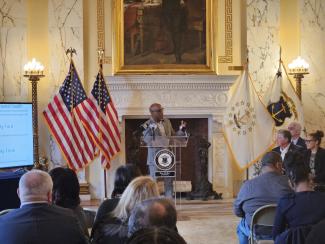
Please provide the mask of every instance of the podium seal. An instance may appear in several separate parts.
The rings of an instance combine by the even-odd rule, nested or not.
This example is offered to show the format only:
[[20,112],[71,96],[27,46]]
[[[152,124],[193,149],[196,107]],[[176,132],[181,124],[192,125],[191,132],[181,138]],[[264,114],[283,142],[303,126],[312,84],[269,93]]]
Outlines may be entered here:
[[171,169],[175,166],[175,156],[173,152],[167,149],[163,149],[159,151],[158,151],[155,156],[155,162],[157,169],[163,171],[167,171]]

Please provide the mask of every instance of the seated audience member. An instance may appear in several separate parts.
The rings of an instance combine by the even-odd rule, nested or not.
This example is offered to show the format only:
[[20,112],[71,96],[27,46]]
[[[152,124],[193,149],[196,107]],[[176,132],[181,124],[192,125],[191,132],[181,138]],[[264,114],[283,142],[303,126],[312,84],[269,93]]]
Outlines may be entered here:
[[18,194],[21,202],[21,208],[13,210],[4,215],[0,216],[0,243],[13,244],[41,243],[52,244],[56,244],[60,243],[65,244],[77,244],[88,243],[81,229],[77,219],[71,210],[59,207],[60,206],[51,205],[53,184],[51,178],[48,173],[38,170],[32,170],[23,175],[19,182]]
[[99,244],[100,243],[108,243],[112,244],[117,243],[123,243],[127,240],[128,226],[128,222],[131,212],[138,203],[147,199],[159,196],[159,192],[158,187],[156,183],[151,177],[147,176],[141,176],[136,178],[132,181],[130,183],[123,193],[118,204],[115,209],[100,222],[94,230],[93,243]]
[[291,133],[287,130],[282,130],[282,129],[277,132],[277,136],[276,140],[277,140],[278,147],[276,147],[271,151],[274,151],[280,154],[283,162],[284,164],[284,168],[285,170],[288,166],[286,163],[286,154],[289,152],[301,152],[302,154],[303,150],[302,147],[298,146],[296,146],[292,143],[291,142],[292,136],[291,138]]
[[245,182],[242,186],[234,203],[234,211],[237,216],[242,218],[237,228],[237,232],[239,243],[248,243],[248,238],[250,234],[250,225],[252,216],[257,209],[268,204],[273,204],[277,202],[279,198],[291,192],[288,182],[288,178],[282,174],[282,161],[280,155],[275,152],[268,152],[263,157],[261,161],[261,175]]
[[291,142],[296,146],[297,146],[301,147],[303,151],[307,150],[307,148],[305,140],[301,138],[301,129],[302,131],[301,125],[297,122],[291,122],[288,127],[288,131],[290,131],[292,137]]
[[175,231],[170,229],[171,228],[162,227],[156,228],[158,227],[153,227],[151,228],[145,228],[140,230],[136,232],[130,237],[126,243],[129,244],[186,244],[185,240]]
[[308,150],[306,151],[305,156],[305,163],[309,168],[317,190],[317,185],[324,188],[325,184],[325,149],[321,148],[320,146],[322,138],[325,134],[321,131],[317,131],[314,133],[310,133],[308,136],[306,141]]
[[[107,199],[102,202],[97,211],[95,220],[94,225],[95,230],[97,225],[104,217],[107,214],[114,210],[118,203],[121,196],[126,188],[133,179],[141,175],[141,173],[137,166],[133,164],[127,164],[122,166],[121,166],[116,170],[115,174],[114,187],[113,191],[111,195],[111,199]],[[93,236],[93,231],[92,234]]]
[[76,216],[82,228],[85,235],[89,238],[89,234],[86,222],[86,217],[84,212],[80,204],[80,199],[79,195],[80,191],[80,187],[78,178],[75,172],[68,168],[59,167],[52,169],[49,173],[52,179],[53,183],[52,198],[52,202],[56,205],[65,208],[71,209]]
[[305,243],[308,244],[324,244],[325,236],[325,220],[322,220],[317,224],[313,226],[312,226],[311,230],[307,236]]
[[133,211],[129,219],[128,226],[129,231],[128,232],[129,237],[135,232],[139,230],[144,228],[155,227],[165,227],[177,231],[176,226],[177,219],[177,215],[176,210],[173,203],[169,199],[163,198],[152,198],[154,199],[149,199],[142,202],[137,205]]
[[277,243],[285,243],[292,233],[296,232],[297,228],[304,229],[301,227],[309,227],[317,223],[323,219],[325,219],[325,193],[313,191],[313,187],[309,175],[309,170],[303,162],[303,157],[299,154],[295,154],[294,160],[298,162],[294,167],[288,169],[288,175],[291,187],[294,189],[295,193],[288,194],[280,199],[277,206],[276,215],[273,230],[273,236]]

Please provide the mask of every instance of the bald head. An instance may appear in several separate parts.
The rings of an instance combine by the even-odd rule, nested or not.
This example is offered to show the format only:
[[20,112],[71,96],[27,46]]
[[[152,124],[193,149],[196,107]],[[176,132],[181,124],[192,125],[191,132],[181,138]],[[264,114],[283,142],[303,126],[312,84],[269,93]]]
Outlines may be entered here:
[[154,226],[159,227],[163,226],[172,229],[176,228],[177,216],[176,210],[173,203],[169,199],[163,198],[153,198],[140,202],[132,212],[128,222],[129,232],[128,234],[131,235],[140,229]]
[[163,110],[162,106],[158,103],[153,103],[149,108],[150,113],[152,118],[157,122],[161,121],[163,118]]
[[38,201],[45,201],[49,202],[51,201],[51,197],[53,184],[52,180],[49,174],[43,171],[39,170],[31,170],[23,175],[20,180],[19,183],[18,193],[21,203],[27,202]]
[[167,204],[163,203],[162,203],[158,201],[154,202],[153,203],[149,208],[149,217],[154,216],[156,215],[158,219],[159,218],[163,218],[166,214],[167,216],[167,211],[165,205]]

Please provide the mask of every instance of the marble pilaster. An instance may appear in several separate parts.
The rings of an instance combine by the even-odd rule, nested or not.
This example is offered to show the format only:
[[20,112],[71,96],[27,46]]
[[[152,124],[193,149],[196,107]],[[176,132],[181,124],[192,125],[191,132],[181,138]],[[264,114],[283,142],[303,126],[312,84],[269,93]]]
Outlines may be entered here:
[[[259,0],[247,0],[247,45],[249,61],[249,72],[251,75],[252,80],[258,94],[262,96],[269,87],[276,73],[278,66],[280,42],[279,37],[280,19],[279,21],[280,9],[280,0],[271,0],[267,1]],[[249,178],[253,177],[255,170],[253,165],[249,169]]]
[[[49,0],[48,4],[49,12],[49,25],[48,29],[49,33],[49,78],[51,86],[49,86],[48,94],[52,96],[56,93],[63,82],[69,68],[69,58],[66,54],[66,50],[71,47],[75,49],[77,54],[73,58],[81,80],[83,82],[84,77],[83,52],[83,5],[82,0]],[[49,155],[53,167],[64,164],[64,160],[56,143],[50,134],[47,141],[49,146],[47,155]],[[44,100],[44,107],[51,98],[50,96]]]
[[279,27],[280,23],[279,19],[280,9],[280,0],[271,0],[267,1],[259,0],[247,0],[247,40],[249,63],[249,71],[254,82],[254,84],[259,95],[263,95],[268,88],[275,75],[277,69],[279,57]]
[[308,133],[319,129],[325,130],[325,126],[323,122],[325,118],[325,87],[324,83],[325,79],[325,58],[324,60],[325,54],[324,44],[325,36],[325,2],[321,0],[300,0],[300,31],[301,35],[300,42],[300,54],[310,65],[310,74],[304,77],[302,87],[302,97],[303,101],[305,122]]
[[0,101],[27,101],[28,95],[28,81],[23,76],[23,67],[27,60],[27,28],[26,24],[27,20],[26,13],[26,4],[25,0],[0,0]]

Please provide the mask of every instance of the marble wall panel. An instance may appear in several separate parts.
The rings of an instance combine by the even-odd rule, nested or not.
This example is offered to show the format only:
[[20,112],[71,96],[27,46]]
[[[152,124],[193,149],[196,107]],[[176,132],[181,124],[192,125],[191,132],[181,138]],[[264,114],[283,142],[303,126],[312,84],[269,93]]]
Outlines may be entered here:
[[310,132],[319,129],[325,130],[325,126],[324,122],[325,116],[325,53],[324,45],[325,39],[325,2],[321,0],[300,0],[300,36],[301,34],[300,43],[300,54],[310,65],[310,74],[305,76],[302,87],[302,93],[305,117],[305,123],[308,131]]
[[[280,47],[279,41],[280,15],[280,0],[270,0],[266,1],[262,0],[247,0],[247,44],[249,63],[249,71],[257,92],[261,97],[269,87],[276,73],[278,66]],[[255,170],[253,165],[249,169],[249,178],[253,177]]]
[[63,81],[67,73],[69,65],[69,58],[66,54],[66,50],[71,47],[76,49],[77,54],[73,58],[80,77],[83,82],[83,75],[84,77],[83,66],[83,10],[82,0],[49,0],[49,36],[50,58],[50,78],[52,82],[54,91],[56,91]]
[[249,63],[249,70],[255,86],[259,94],[263,95],[268,88],[275,75],[278,66],[279,54],[279,28],[280,0],[270,0],[266,1],[262,0],[247,0],[247,40]]
[[26,24],[27,20],[26,15],[26,4],[25,0],[0,0],[0,101],[27,101],[28,91],[28,81],[23,76],[23,66],[27,60],[27,28]]
[[[49,12],[49,25],[48,29],[49,33],[49,76],[50,84],[48,92],[49,96],[45,98],[44,107],[54,94],[57,93],[67,74],[69,67],[70,58],[66,54],[66,50],[71,47],[75,49],[77,54],[73,56],[74,62],[81,80],[83,82],[84,77],[83,52],[83,7],[82,0],[49,0],[48,4]],[[53,166],[63,165],[64,160],[57,145],[52,136],[48,134],[48,142],[47,155],[49,156]]]

